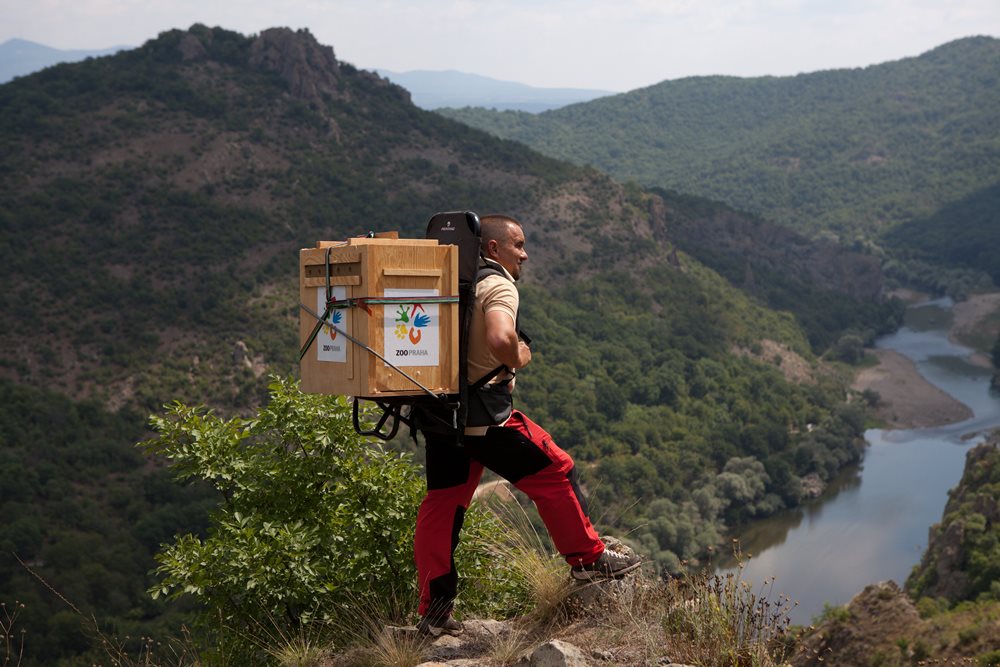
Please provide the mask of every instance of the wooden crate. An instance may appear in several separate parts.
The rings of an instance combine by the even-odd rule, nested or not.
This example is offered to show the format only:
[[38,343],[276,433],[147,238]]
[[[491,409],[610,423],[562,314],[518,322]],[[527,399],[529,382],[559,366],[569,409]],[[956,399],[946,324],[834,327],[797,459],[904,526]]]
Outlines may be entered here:
[[[321,316],[326,306],[327,275],[335,299],[401,299],[387,304],[370,304],[333,310],[335,326],[341,333],[325,326],[300,361],[302,391],[372,398],[426,394],[405,373],[434,393],[458,393],[458,303],[421,303],[421,297],[458,297],[458,246],[438,244],[437,240],[381,238],[357,238],[342,242],[318,242],[317,247],[300,250],[300,301]],[[300,308],[300,346],[304,345],[318,320]],[[373,349],[399,369],[395,369],[361,346],[346,339],[344,333]]]

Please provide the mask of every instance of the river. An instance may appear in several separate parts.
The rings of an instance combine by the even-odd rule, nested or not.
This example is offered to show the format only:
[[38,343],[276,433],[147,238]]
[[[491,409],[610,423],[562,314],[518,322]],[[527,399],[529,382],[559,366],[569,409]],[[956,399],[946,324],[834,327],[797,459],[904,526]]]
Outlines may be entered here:
[[929,527],[941,520],[948,492],[961,478],[967,449],[983,440],[983,432],[1000,425],[1000,397],[989,392],[990,371],[968,363],[970,350],[947,340],[951,300],[941,299],[909,308],[902,329],[877,341],[877,346],[892,349],[914,361],[919,372],[929,381],[968,406],[974,415],[971,419],[948,426],[911,430],[868,430],[864,436],[869,444],[861,465],[844,471],[829,487],[823,498],[747,526],[738,536],[744,552],[753,556],[744,566],[743,578],[759,589],[767,578],[776,578],[770,589],[772,595],[784,594],[799,604],[789,613],[793,624],[808,624],[822,612],[825,604],[844,605],[868,584],[891,579],[901,586],[926,547]]

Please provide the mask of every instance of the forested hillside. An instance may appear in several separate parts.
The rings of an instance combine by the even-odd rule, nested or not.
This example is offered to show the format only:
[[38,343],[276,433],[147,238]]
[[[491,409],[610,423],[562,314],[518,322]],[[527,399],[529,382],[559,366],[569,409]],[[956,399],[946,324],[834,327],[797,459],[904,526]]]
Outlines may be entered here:
[[[911,220],[928,220],[943,238],[956,233],[983,249],[992,238],[976,234],[987,230],[977,222],[972,230],[953,214],[991,196],[1000,168],[1000,39],[979,37],[957,40],[917,57],[860,69],[824,71],[790,77],[697,77],[672,81],[538,115],[477,109],[445,110],[441,113],[506,138],[519,140],[547,154],[581,164],[591,164],[619,178],[716,199],[804,232],[827,230],[849,243],[859,236],[877,240],[884,231]],[[886,240],[894,245],[919,246],[937,261],[972,265],[996,276],[998,252],[989,261],[954,242],[935,253],[925,224],[918,224],[910,241],[907,229],[898,229]]]
[[[412,106],[404,90],[342,62],[305,32],[276,29],[251,37],[197,25],[188,31],[169,31],[135,51],[59,67],[0,86],[0,204],[2,307],[6,326],[0,336],[0,374],[16,408],[5,412],[0,448],[5,479],[18,480],[0,515],[30,517],[22,530],[4,531],[4,538],[41,576],[60,586],[107,579],[124,597],[110,601],[72,587],[67,593],[119,619],[156,624],[165,610],[138,602],[150,545],[178,531],[198,531],[202,500],[197,492],[162,491],[155,467],[133,451],[144,417],[171,400],[208,404],[223,414],[246,413],[266,397],[267,374],[294,375],[297,346],[297,248],[373,230],[396,230],[417,237],[431,213],[442,210],[506,211],[524,220],[529,247],[522,307],[538,353],[519,383],[519,399],[580,462],[604,527],[628,535],[664,569],[704,554],[734,523],[800,502],[800,476],[814,472],[825,478],[860,455],[863,414],[858,404],[844,405],[845,382],[816,358],[818,329],[834,339],[848,329],[882,327],[893,309],[815,277],[799,262],[784,262],[757,249],[745,256],[760,257],[757,289],[739,290],[672,241],[672,224],[696,225],[705,202],[663,196],[619,184],[595,170],[563,163]],[[784,293],[836,294],[861,308],[843,307],[835,324],[767,306],[770,268],[785,263],[775,282],[798,276]],[[5,559],[0,590],[14,597],[39,596],[36,584]],[[52,637],[58,616],[39,612],[35,633]],[[136,557],[104,559],[103,542]],[[94,465],[62,466],[74,456],[99,459]],[[63,425],[59,415],[84,415]],[[867,267],[866,257],[843,257]]]

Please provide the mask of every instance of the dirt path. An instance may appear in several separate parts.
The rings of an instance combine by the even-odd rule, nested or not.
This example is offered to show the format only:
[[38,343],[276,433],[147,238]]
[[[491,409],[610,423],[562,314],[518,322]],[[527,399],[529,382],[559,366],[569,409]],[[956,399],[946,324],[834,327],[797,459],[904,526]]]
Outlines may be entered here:
[[[954,423],[971,417],[973,412],[969,408],[928,382],[919,374],[914,363],[906,357],[891,350],[870,350],[879,360],[878,366],[863,369],[857,375],[851,387],[859,391],[870,389],[878,393],[881,400],[875,414],[892,428],[905,429],[930,427]],[[949,336],[953,341],[963,337],[991,322],[1000,306],[1000,292],[973,296],[953,308],[954,321]],[[969,359],[974,363],[990,363],[987,357],[977,354]]]

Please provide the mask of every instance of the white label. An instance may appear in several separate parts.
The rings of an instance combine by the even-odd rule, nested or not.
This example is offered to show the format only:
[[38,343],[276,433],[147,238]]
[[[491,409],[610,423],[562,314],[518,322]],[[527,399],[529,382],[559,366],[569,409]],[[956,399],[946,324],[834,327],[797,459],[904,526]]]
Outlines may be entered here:
[[[316,338],[317,357],[318,361],[346,363],[348,340],[328,324],[322,327]],[[334,308],[325,320],[344,332],[349,332],[349,308]],[[316,310],[318,314],[322,315],[326,309],[326,287],[317,288]],[[332,295],[334,299],[340,300],[346,299],[346,286],[333,286]]]
[[[384,356],[395,366],[437,366],[439,362],[440,336],[438,304],[406,303],[384,304]],[[434,297],[439,295],[439,290],[385,289],[384,296],[389,298],[410,297]]]

